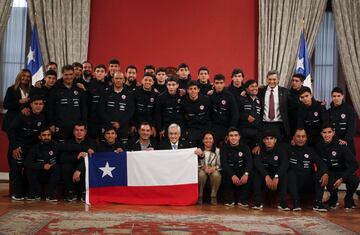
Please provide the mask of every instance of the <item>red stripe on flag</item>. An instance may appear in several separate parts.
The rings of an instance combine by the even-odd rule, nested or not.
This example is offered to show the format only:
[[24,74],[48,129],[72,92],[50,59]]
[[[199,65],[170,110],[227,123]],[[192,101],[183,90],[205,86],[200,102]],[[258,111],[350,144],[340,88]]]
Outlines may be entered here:
[[197,183],[193,184],[189,184],[166,186],[117,186],[107,187],[89,188],[89,200],[92,205],[100,203],[114,203],[131,204],[154,205],[179,205],[183,206],[196,204],[198,197],[198,184]]

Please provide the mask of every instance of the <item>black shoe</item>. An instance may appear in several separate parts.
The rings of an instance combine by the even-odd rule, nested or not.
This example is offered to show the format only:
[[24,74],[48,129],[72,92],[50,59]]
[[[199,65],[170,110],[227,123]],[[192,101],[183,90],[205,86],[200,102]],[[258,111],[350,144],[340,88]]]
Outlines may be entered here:
[[81,198],[81,200],[84,204],[86,201],[86,194],[87,193],[83,192]]
[[259,203],[257,203],[251,208],[257,210],[262,210],[263,208],[263,204]]
[[313,210],[315,211],[322,212],[326,212],[328,211],[324,205],[320,202],[316,202],[314,206],[313,205]]
[[283,211],[290,211],[290,209],[285,201],[284,201],[280,202],[280,203],[277,208]]
[[59,200],[57,198],[53,196],[48,196],[50,197],[46,197],[46,201],[51,202],[56,202]]
[[296,200],[295,202],[294,200],[293,211],[301,211],[302,209],[300,205],[299,201]]
[[328,204],[330,209],[337,209],[339,205],[339,203],[337,202],[329,202],[329,204]]
[[38,201],[42,198],[39,196],[29,196],[25,199],[28,201]]
[[16,195],[12,195],[11,198],[12,200],[19,201],[23,201],[25,198],[22,196]]
[[246,208],[250,207],[249,206],[248,203],[244,202],[239,202],[237,203],[239,207]]
[[65,201],[70,202],[78,200],[77,199],[76,195],[71,191],[70,191],[65,198]]

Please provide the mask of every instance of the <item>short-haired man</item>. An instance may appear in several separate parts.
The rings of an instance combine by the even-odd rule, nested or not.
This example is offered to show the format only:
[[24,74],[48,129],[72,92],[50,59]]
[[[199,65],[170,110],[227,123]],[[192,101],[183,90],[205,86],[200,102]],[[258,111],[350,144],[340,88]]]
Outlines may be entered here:
[[187,93],[186,97],[181,104],[182,112],[185,118],[185,122],[187,130],[186,138],[189,142],[191,146],[196,146],[199,144],[202,137],[204,133],[211,125],[210,113],[211,111],[211,103],[209,97],[204,95],[200,94],[200,90],[197,82],[191,80],[188,84],[187,89]]
[[[296,130],[292,140],[293,144],[291,147],[291,154],[289,160],[288,183],[288,188],[293,200],[293,211],[301,211],[300,200],[301,198],[300,193],[309,192],[315,192],[315,202],[313,208],[314,211],[325,212],[327,210],[322,203],[322,199],[324,188],[328,182],[327,166],[311,147],[307,146],[307,135],[305,129],[300,128]],[[314,168],[316,163],[316,169]]]
[[154,87],[159,93],[160,94],[165,91],[166,91],[166,81],[168,77],[166,71],[167,70],[163,67],[158,67],[160,68],[157,68],[155,73],[156,77],[156,79]]
[[104,127],[104,133],[103,138],[104,136],[104,141],[101,141],[96,147],[96,151],[99,152],[114,152],[119,153],[124,151],[124,147],[122,143],[118,141],[117,136],[116,128],[111,125],[107,125],[109,126]]
[[303,87],[303,83],[306,77],[302,74],[293,74],[291,80],[291,81],[288,98],[288,114],[289,118],[290,136],[293,136],[297,128],[298,110],[300,106],[301,103],[299,97],[300,96],[299,92],[302,87]]
[[359,184],[359,181],[355,175],[355,172],[358,168],[358,164],[355,157],[350,150],[347,145],[341,145],[336,137],[335,132],[331,124],[327,124],[322,127],[321,132],[322,140],[316,146],[316,150],[318,154],[326,164],[328,169],[329,179],[328,183],[327,188],[330,194],[330,198],[328,202],[330,208],[334,209],[337,207],[338,197],[338,189],[341,184],[345,182],[346,188],[346,194],[344,198],[344,209],[352,209],[356,207],[353,199],[353,195],[355,192]]
[[286,203],[285,199],[287,192],[287,172],[289,161],[287,147],[285,145],[278,143],[277,136],[276,132],[272,129],[265,129],[263,135],[263,145],[259,154],[255,154],[254,157],[255,172],[254,175],[254,203],[253,209],[261,210],[263,207],[262,198],[262,194],[261,190],[264,182],[265,182],[267,188],[273,191],[278,191],[280,201],[278,209],[286,211],[290,210]]
[[132,91],[136,89],[138,85],[137,82],[137,67],[134,65],[128,65],[125,72],[126,81],[125,85],[129,88],[130,91]]
[[262,113],[263,129],[272,129],[276,132],[279,141],[285,141],[289,140],[290,132],[288,120],[288,89],[283,87],[279,86],[280,77],[279,72],[275,70],[272,70],[267,73],[266,79],[267,85],[259,90],[259,94],[258,96],[262,104]]
[[330,121],[335,131],[336,136],[338,139],[340,144],[347,145],[354,155],[356,155],[355,151],[354,138],[355,133],[356,129],[355,113],[352,107],[351,107],[346,103],[344,101],[344,94],[342,89],[336,86],[331,93],[332,99],[331,106],[328,110]]
[[179,78],[179,90],[181,95],[183,95],[186,93],[187,85],[187,84],[191,79],[189,67],[187,64],[183,63],[182,63],[178,65],[178,67],[177,74]]
[[204,95],[208,95],[208,92],[212,90],[213,86],[213,84],[211,84],[209,79],[210,77],[209,73],[209,69],[207,67],[203,66],[201,66],[198,70],[198,82],[200,90],[200,93]]
[[105,78],[105,82],[109,84],[110,86],[112,83],[112,79],[115,73],[116,72],[120,71],[120,61],[118,59],[114,58],[112,59],[110,59],[108,65],[108,74]]
[[139,138],[135,140],[130,141],[127,148],[125,149],[128,151],[146,151],[155,150],[158,148],[158,144],[155,139],[151,138],[152,127],[151,127],[150,123],[144,122],[145,123],[141,123],[139,128],[138,131]]
[[168,134],[168,138],[162,140],[159,145],[159,149],[174,149],[172,150],[188,148],[190,146],[189,145],[185,140],[181,139],[181,128],[178,124],[174,123],[173,123],[169,125],[167,133]]
[[109,89],[103,96],[100,101],[100,106],[99,104],[100,111],[99,113],[104,127],[110,125],[111,125],[115,128],[117,133],[117,137],[122,144],[126,146],[128,139],[128,134],[130,126],[130,122],[133,116],[135,109],[135,104],[133,95],[128,89],[124,87],[125,81],[125,77],[123,73],[119,72],[115,72],[113,79],[113,84]]
[[228,143],[224,145],[221,149],[220,154],[221,166],[223,170],[226,201],[225,206],[234,206],[236,202],[240,207],[248,207],[248,202],[250,190],[251,186],[249,178],[252,173],[253,163],[252,156],[250,150],[247,145],[241,144],[240,140],[241,138],[240,133],[238,129],[234,127],[230,127],[227,133],[227,137]]
[[298,115],[298,128],[304,128],[308,136],[308,145],[313,147],[317,143],[322,139],[320,135],[321,128],[324,124],[328,123],[329,119],[328,114],[325,107],[319,102],[314,99],[311,92],[310,88],[304,87],[299,91],[299,95],[301,104],[298,110],[297,117]]
[[81,122],[86,123],[87,119],[87,101],[85,92],[79,88],[74,82],[74,68],[70,65],[65,65],[62,69],[62,81],[59,85],[52,89],[49,97],[48,108],[48,119],[52,132],[55,133],[56,140],[63,143],[66,140],[71,138],[72,134],[72,129],[75,123]]
[[239,115],[238,109],[236,101],[234,97],[225,87],[225,76],[221,74],[216,74],[214,77],[214,90],[213,94],[209,96],[211,104],[211,112],[212,130],[215,135],[216,139],[218,143],[222,143],[229,127],[233,126],[237,126]]
[[233,70],[231,74],[231,78],[232,80],[230,86],[229,84],[228,90],[232,93],[235,98],[239,97],[244,92],[243,81],[245,77],[245,75],[242,69],[238,68],[233,69]]
[[158,101],[156,104],[156,113],[155,111],[156,119],[156,123],[157,129],[159,133],[160,138],[163,138],[167,136],[166,131],[170,124],[175,123],[179,125],[182,130],[183,135],[185,130],[184,127],[184,118],[181,112],[181,104],[183,100],[178,89],[179,85],[178,80],[174,77],[169,77],[166,82],[166,86],[167,90],[158,96]]

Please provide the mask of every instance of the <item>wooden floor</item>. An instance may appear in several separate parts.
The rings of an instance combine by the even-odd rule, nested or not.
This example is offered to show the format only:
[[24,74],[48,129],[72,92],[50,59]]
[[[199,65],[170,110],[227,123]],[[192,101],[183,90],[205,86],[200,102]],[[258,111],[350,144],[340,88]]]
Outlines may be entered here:
[[232,208],[228,208],[222,205],[215,206],[207,205],[208,204],[184,207],[166,206],[141,206],[125,205],[105,204],[107,205],[88,206],[80,202],[75,202],[69,203],[60,201],[56,203],[48,203],[44,201],[29,202],[25,201],[16,202],[9,199],[8,194],[8,183],[0,183],[0,215],[12,209],[47,210],[78,211],[91,211],[114,212],[135,212],[164,213],[189,214],[193,215],[206,213],[219,215],[226,214],[259,215],[303,216],[318,216],[356,232],[360,233],[360,202],[356,198],[355,203],[359,205],[358,208],[349,212],[344,210],[343,207],[342,200],[340,200],[340,206],[337,210],[332,210],[326,213],[313,212],[311,209],[311,205],[305,206],[301,212],[283,212],[276,209],[274,204],[273,207],[266,205],[263,211],[257,211],[250,209],[244,209],[236,207]]

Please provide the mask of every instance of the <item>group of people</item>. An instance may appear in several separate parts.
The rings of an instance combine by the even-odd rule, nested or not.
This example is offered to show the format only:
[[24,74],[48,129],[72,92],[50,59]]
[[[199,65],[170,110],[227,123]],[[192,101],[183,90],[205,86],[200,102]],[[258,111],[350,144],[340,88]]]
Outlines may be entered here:
[[[249,207],[249,196],[252,191],[254,209],[263,209],[262,188],[278,192],[280,210],[290,210],[285,197],[290,193],[294,211],[301,210],[301,200],[304,193],[310,191],[314,193],[314,211],[324,211],[338,206],[338,188],[343,183],[347,184],[343,207],[350,210],[356,208],[353,197],[360,182],[355,174],[358,166],[355,156],[354,136],[355,132],[355,114],[352,108],[344,102],[344,93],[339,87],[333,88],[331,106],[327,111],[324,103],[314,100],[311,89],[303,86],[304,76],[296,73],[292,76],[290,89],[279,86],[280,75],[276,70],[268,72],[265,86],[259,86],[256,80],[244,80],[244,72],[236,67],[231,74],[231,84],[226,88],[224,74],[215,74],[211,83],[209,68],[203,67],[198,68],[197,81],[191,78],[188,64],[179,64],[176,73],[170,74],[166,68],[156,68],[151,65],[145,66],[141,80],[137,78],[138,68],[131,64],[122,73],[118,59],[112,59],[107,66],[101,64],[94,67],[88,61],[63,66],[58,80],[57,64],[52,62],[47,65],[44,79],[32,85],[31,72],[23,68],[17,76],[14,84],[7,89],[3,107],[7,110],[2,127],[9,139],[10,182],[13,200],[40,200],[43,182],[48,184],[45,196],[47,201],[58,201],[56,191],[59,182],[63,180],[65,187],[65,201],[84,199],[85,157],[97,152],[148,151],[162,149],[176,149],[197,147],[195,152],[199,160],[199,205],[203,202],[203,193],[208,179],[210,183],[210,203],[216,205],[218,190],[223,184],[224,205]],[[325,188],[331,193],[326,206],[322,201]]]

